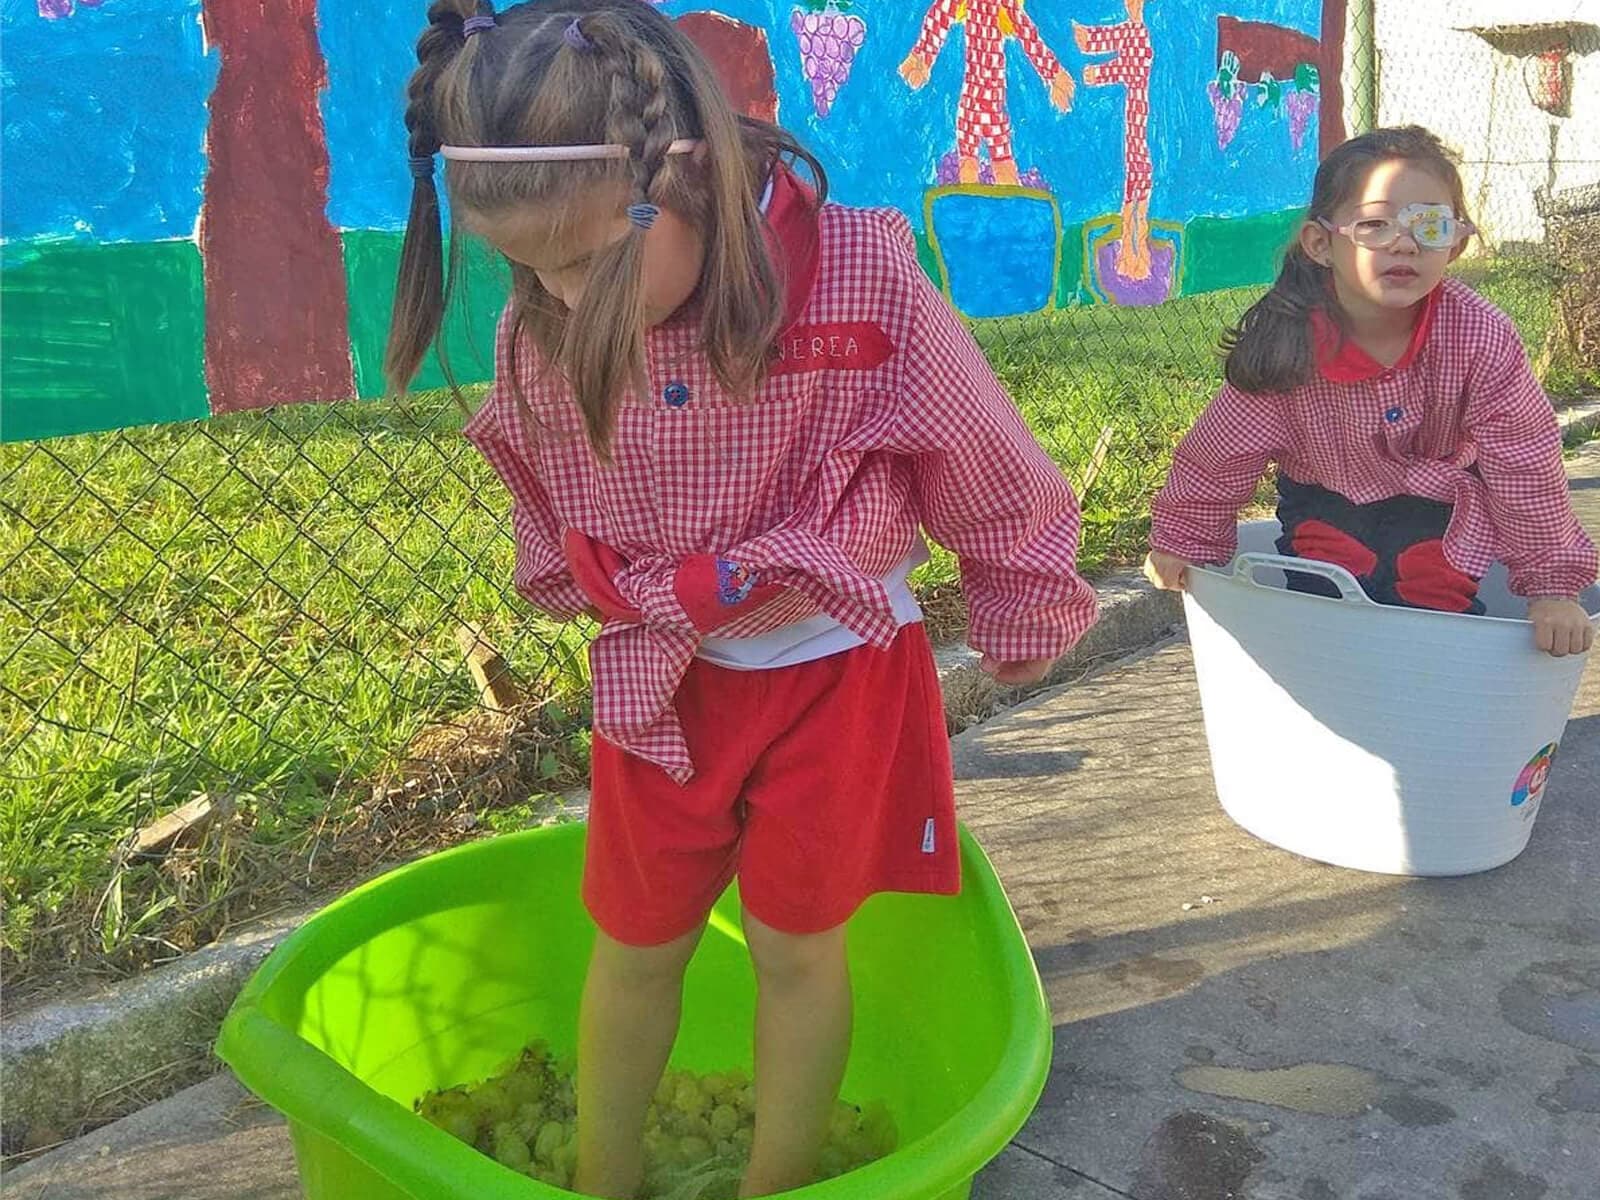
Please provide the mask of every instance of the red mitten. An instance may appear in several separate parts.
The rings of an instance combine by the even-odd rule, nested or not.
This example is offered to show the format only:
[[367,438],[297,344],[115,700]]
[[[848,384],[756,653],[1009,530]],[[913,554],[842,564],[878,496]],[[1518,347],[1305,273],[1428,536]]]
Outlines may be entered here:
[[563,546],[566,561],[574,579],[600,613],[602,621],[619,620],[640,622],[643,614],[625,602],[614,583],[614,576],[627,565],[626,560],[614,549],[574,529],[569,529],[564,533]]
[[713,555],[696,555],[684,560],[674,576],[674,589],[677,599],[696,629],[703,633],[719,628],[743,613],[759,608],[783,590],[782,585],[761,583],[755,571],[730,560]]

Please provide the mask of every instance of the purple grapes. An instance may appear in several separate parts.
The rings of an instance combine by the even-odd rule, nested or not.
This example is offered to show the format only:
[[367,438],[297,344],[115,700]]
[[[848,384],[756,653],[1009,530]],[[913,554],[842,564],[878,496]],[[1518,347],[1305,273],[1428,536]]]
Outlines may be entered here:
[[819,117],[826,117],[840,88],[848,78],[856,52],[865,40],[866,24],[860,17],[841,13],[830,3],[821,11],[806,11],[797,7],[791,14],[791,27],[796,36],[801,54],[803,72],[811,87],[814,106]]
[[1218,150],[1225,150],[1236,135],[1242,116],[1244,100],[1244,88],[1233,86],[1228,93],[1224,93],[1217,80],[1210,80],[1206,87],[1214,110]]
[[[952,150],[941,157],[936,167],[935,181],[937,186],[953,186],[960,183],[960,154]],[[1039,168],[1035,166],[1021,173],[1018,181],[1021,186],[1043,191],[1049,191],[1049,185]],[[992,163],[985,158],[979,162],[977,183],[984,185],[994,185],[996,181]]]
[[1288,93],[1285,98],[1291,141],[1294,149],[1299,151],[1304,141],[1306,132],[1319,105],[1319,98],[1316,92],[1295,90]]

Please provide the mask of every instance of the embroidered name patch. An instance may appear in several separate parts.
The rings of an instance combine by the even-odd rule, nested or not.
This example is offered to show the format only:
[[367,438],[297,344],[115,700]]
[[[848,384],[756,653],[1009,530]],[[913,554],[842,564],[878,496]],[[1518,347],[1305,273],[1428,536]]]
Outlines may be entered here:
[[825,370],[869,370],[882,365],[894,353],[894,346],[882,329],[873,322],[845,322],[794,326],[780,335],[769,371],[770,376]]

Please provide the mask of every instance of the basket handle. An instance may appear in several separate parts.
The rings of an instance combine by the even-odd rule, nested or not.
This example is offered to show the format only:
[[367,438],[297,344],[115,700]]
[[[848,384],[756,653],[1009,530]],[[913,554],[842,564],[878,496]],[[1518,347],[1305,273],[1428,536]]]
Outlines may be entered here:
[[1329,580],[1338,588],[1342,601],[1375,606],[1375,602],[1367,595],[1353,575],[1343,567],[1323,561],[1268,553],[1244,553],[1237,556],[1234,563],[1234,578],[1258,587],[1265,586],[1254,579],[1257,569],[1270,568],[1316,575]]

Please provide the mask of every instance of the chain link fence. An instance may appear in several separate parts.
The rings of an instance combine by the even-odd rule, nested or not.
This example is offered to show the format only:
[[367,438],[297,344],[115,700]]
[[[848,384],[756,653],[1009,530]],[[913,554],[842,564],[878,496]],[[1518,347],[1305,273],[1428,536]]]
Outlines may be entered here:
[[[379,867],[454,840],[548,818],[561,791],[582,783],[587,747],[585,628],[553,626],[510,595],[512,548],[499,484],[459,434],[461,415],[447,394],[390,402],[298,406],[175,425],[0,446],[0,828],[4,849],[4,964],[13,984],[44,984],[65,966],[120,972],[187,952],[243,919],[352,882]],[[1600,391],[1600,150],[1600,32],[1574,19],[1515,29],[1462,14],[1469,5],[1350,1],[1343,80],[1346,125],[1428,123],[1461,153],[1480,242],[1457,269],[1515,319],[1558,404]],[[1136,308],[1101,304],[974,323],[977,338],[1042,440],[1083,493],[1085,569],[1094,575],[1137,561],[1170,450],[1218,385],[1217,337],[1262,290],[1243,286]],[[921,582],[933,613],[952,629],[953,563],[937,559]],[[1251,102],[1277,103],[1262,81]]]

